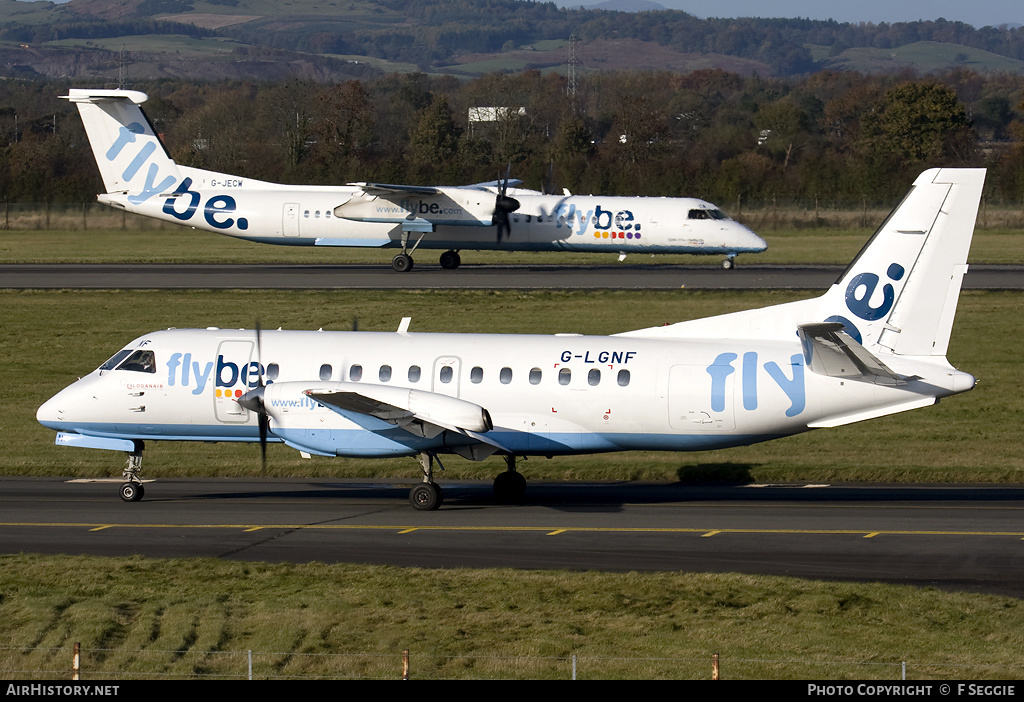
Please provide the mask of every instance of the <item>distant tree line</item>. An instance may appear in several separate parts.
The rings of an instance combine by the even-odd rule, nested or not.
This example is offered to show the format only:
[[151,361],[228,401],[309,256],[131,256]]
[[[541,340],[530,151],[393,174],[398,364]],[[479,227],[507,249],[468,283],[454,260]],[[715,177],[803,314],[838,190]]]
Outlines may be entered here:
[[[427,184],[462,184],[496,179],[511,164],[512,174],[534,188],[583,193],[700,196],[724,205],[751,199],[811,198],[858,203],[865,198],[891,201],[903,194],[919,171],[932,166],[986,166],[988,195],[1019,200],[1024,194],[1024,76],[986,76],[960,69],[936,76],[817,73],[809,76],[769,79],[712,71],[681,74],[646,72],[596,74],[581,78],[576,96],[569,96],[564,77],[536,72],[489,75],[470,81],[416,74],[395,74],[371,80],[328,84],[298,81],[271,83],[209,83],[168,80],[134,85],[151,96],[144,108],[175,158],[181,163],[269,181],[335,185],[356,180]],[[90,201],[102,186],[75,107],[57,98],[70,87],[64,82],[5,81],[0,85],[0,187],[8,201]],[[506,108],[492,111],[495,121],[469,121],[470,107]]]
[[[215,30],[153,20],[154,15],[186,13],[195,7],[186,0],[146,0],[123,8],[127,15],[116,20],[90,20],[88,16],[58,7],[49,23],[28,25],[11,22],[0,25],[0,39],[35,44],[59,38],[102,38],[155,33],[229,37],[248,44],[276,49],[321,54],[352,54],[415,64],[424,68],[450,64],[455,57],[470,53],[494,53],[509,45],[525,45],[547,39],[566,40],[572,33],[585,42],[631,39],[653,42],[686,53],[716,53],[763,62],[777,75],[793,75],[811,72],[821,67],[810,54],[813,46],[833,57],[854,46],[890,49],[921,41],[953,43],[1024,61],[1024,27],[985,27],[978,29],[964,23],[944,20],[891,23],[844,23],[803,19],[744,18],[701,18],[676,10],[632,13],[560,8],[553,3],[524,0],[379,0],[322,16],[288,15],[288,6],[279,7],[280,13]],[[213,4],[234,5],[237,0],[219,0]]]

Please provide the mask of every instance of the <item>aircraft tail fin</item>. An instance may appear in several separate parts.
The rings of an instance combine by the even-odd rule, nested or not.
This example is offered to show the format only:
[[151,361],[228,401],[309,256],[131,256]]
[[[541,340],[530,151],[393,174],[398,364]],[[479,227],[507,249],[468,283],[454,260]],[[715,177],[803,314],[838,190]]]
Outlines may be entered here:
[[845,334],[868,354],[879,357],[890,355],[945,357],[985,179],[985,169],[931,169],[918,176],[911,191],[893,211],[839,279],[826,293],[819,297],[625,333],[621,335],[655,338],[751,338],[789,340],[800,326],[821,322],[840,323]]
[[906,197],[890,215],[832,288],[821,299],[823,321],[842,323],[847,333],[866,348],[882,353],[921,356],[945,356],[964,274],[985,178],[985,169],[932,169],[921,174]]
[[145,93],[127,90],[71,89],[64,98],[76,104],[84,125],[107,193],[126,193],[139,196],[140,201],[159,193],[170,192],[181,179],[179,169],[162,144],[139,105],[148,99]]

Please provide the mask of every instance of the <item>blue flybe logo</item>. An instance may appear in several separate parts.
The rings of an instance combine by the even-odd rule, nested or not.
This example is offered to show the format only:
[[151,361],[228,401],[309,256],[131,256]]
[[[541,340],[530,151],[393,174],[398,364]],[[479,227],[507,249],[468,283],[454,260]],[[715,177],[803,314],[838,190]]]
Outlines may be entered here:
[[[726,383],[729,376],[737,372],[742,392],[742,403],[745,410],[752,411],[757,410],[761,391],[766,384],[770,388],[776,387],[783,392],[791,403],[785,412],[786,417],[795,417],[804,411],[806,404],[806,392],[804,378],[804,362],[802,354],[796,354],[790,357],[791,376],[788,376],[781,366],[774,361],[761,363],[757,352],[744,352],[738,368],[733,364],[740,356],[735,352],[720,353],[706,371],[711,376],[711,409],[716,412],[724,412],[727,406]],[[770,385],[763,381],[772,381]]]
[[[227,229],[234,226],[241,230],[248,229],[248,220],[242,217],[234,218],[237,207],[234,197],[224,194],[216,194],[209,196],[200,208],[201,193],[190,189],[193,183],[191,178],[185,178],[165,201],[161,211],[183,222],[190,221],[198,211],[208,225],[216,229]],[[154,196],[171,189],[175,184],[175,178],[171,175],[161,178],[159,164],[150,160],[157,149],[157,143],[153,140],[145,140],[120,176],[127,182],[132,182],[149,163],[144,173],[140,192],[129,196],[128,201],[134,205],[142,204]],[[105,154],[106,160],[113,162],[128,148],[137,143],[137,135],[145,134],[145,128],[138,121],[119,127],[117,137]],[[227,178],[211,181],[214,187],[233,188],[242,187],[242,179]],[[178,198],[185,201],[184,209],[178,210]]]
[[[846,307],[857,318],[870,322],[882,319],[890,312],[895,302],[896,294],[895,287],[889,282],[882,283],[881,277],[874,273],[866,272],[858,274],[851,279],[845,294]],[[862,334],[854,322],[841,315],[834,315],[823,320],[829,322],[838,322],[844,325],[846,332],[859,343],[863,343]],[[906,273],[905,267],[897,263],[891,263],[887,269],[886,274],[889,281],[897,282],[902,280]],[[872,301],[881,285],[881,299],[873,306]]]
[[[212,383],[219,395],[241,397],[245,389],[253,389],[259,385],[259,379],[265,375],[266,368],[256,361],[241,364],[226,360],[223,355],[218,355],[216,362],[209,361],[204,364],[193,359],[191,353],[172,353],[166,364],[168,386],[192,387],[192,395],[200,395]],[[232,389],[230,394],[225,389]]]

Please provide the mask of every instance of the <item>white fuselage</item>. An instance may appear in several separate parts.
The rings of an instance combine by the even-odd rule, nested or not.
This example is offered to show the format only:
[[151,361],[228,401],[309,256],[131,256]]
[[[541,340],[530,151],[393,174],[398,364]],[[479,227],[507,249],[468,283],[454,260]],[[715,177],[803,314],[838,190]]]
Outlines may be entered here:
[[[894,387],[810,373],[798,342],[658,339],[626,336],[442,334],[422,333],[263,331],[259,345],[252,330],[162,330],[134,340],[126,350],[151,352],[148,368],[97,370],[60,392],[38,410],[38,421],[58,432],[101,440],[259,441],[257,417],[236,401],[265,379],[271,438],[308,453],[367,457],[453,451],[468,456],[468,447],[485,442],[494,450],[523,455],[551,455],[624,450],[697,450],[747,444],[803,431],[839,418],[873,416],[932,403],[939,397],[968,389],[974,380],[939,361],[914,364],[915,380]],[[494,428],[478,434],[445,431],[431,437],[418,436],[379,418],[323,406],[304,394],[309,390],[384,387],[420,390],[425,398],[455,397],[487,409]]]
[[108,194],[99,196],[100,202],[146,216],[261,243],[303,246],[337,246],[399,248],[403,246],[403,220],[414,220],[421,214],[430,218],[434,230],[425,234],[410,232],[410,244],[429,249],[496,249],[518,251],[580,251],[622,253],[735,255],[765,250],[765,241],[703,200],[687,198],[619,197],[545,195],[529,190],[508,190],[521,204],[520,210],[510,215],[510,233],[499,242],[493,226],[480,225],[490,217],[496,192],[484,189],[452,188],[442,212],[427,198],[375,198],[338,216],[334,211],[363,192],[352,186],[289,186],[236,177],[178,166],[183,178],[170,189],[177,193]]

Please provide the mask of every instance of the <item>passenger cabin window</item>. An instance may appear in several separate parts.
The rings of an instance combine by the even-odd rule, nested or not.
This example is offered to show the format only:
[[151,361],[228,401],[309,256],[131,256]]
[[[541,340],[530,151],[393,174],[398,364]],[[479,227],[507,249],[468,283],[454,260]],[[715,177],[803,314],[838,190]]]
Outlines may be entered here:
[[156,365],[154,352],[149,350],[138,350],[131,354],[117,369],[118,370],[152,373],[156,373]]
[[618,385],[624,387],[629,385],[630,379],[630,374],[629,370],[623,369],[618,372],[617,381]]
[[320,367],[319,374],[319,378],[323,381],[327,381],[331,379],[332,372],[333,370],[331,364],[324,364]]
[[441,382],[446,384],[451,382],[453,378],[453,370],[451,366],[447,365],[442,367],[440,371],[439,378]]
[[266,371],[266,376],[268,380],[272,381],[276,380],[279,376],[279,364],[275,363],[272,363],[267,366]]
[[542,372],[540,368],[534,368],[530,370],[529,376],[529,380],[530,384],[534,385],[538,385],[541,381],[542,376]]
[[414,365],[409,367],[408,372],[408,378],[409,382],[415,383],[420,381],[421,375],[421,369],[418,365]]
[[389,382],[391,378],[392,372],[391,366],[387,365],[381,365],[379,371],[379,378],[380,382]]
[[349,381],[357,382],[361,380],[362,374],[362,366],[357,364],[350,367],[349,376]]
[[591,386],[596,386],[600,383],[601,375],[601,371],[595,368],[590,370],[588,374],[588,384]]
[[503,384],[507,384],[511,383],[513,374],[511,368],[507,367],[503,367],[499,374],[499,381]]
[[470,381],[475,384],[481,383],[483,378],[483,369],[478,366],[472,368],[470,374]]
[[563,368],[559,370],[558,376],[558,380],[559,384],[564,386],[569,384],[571,380],[571,370],[568,368]]

